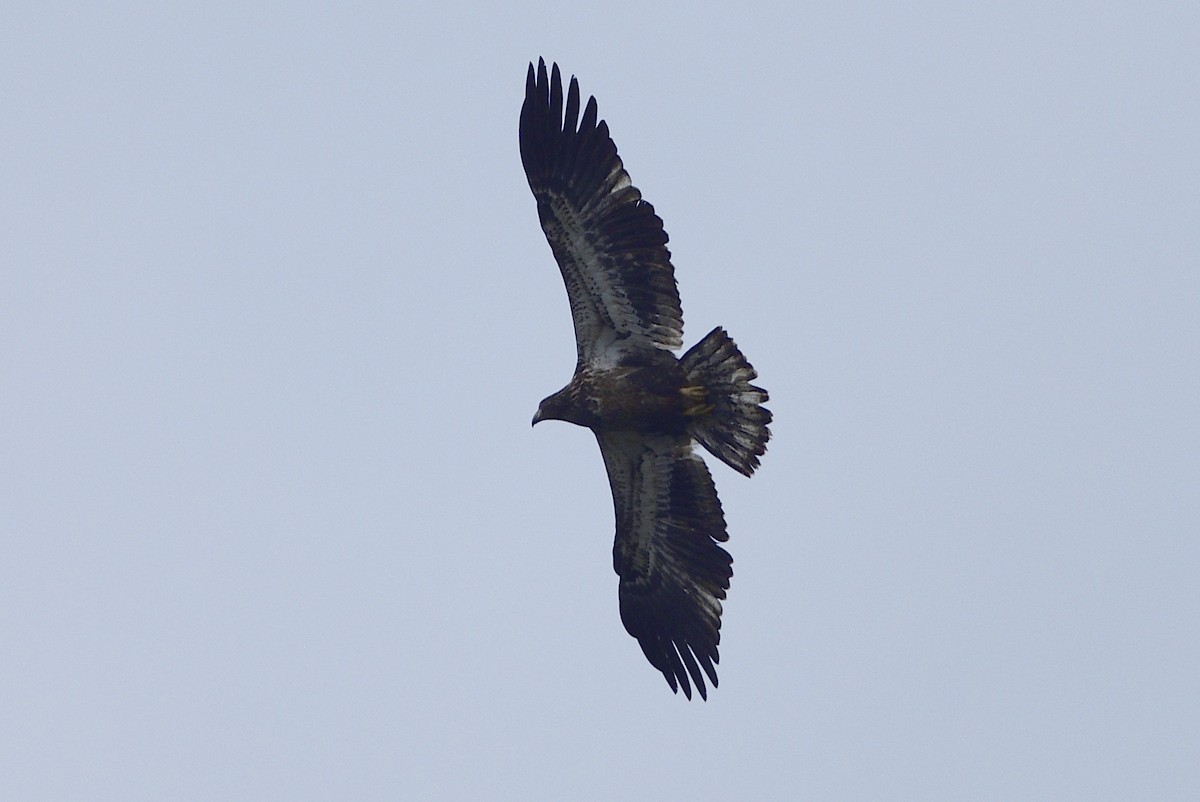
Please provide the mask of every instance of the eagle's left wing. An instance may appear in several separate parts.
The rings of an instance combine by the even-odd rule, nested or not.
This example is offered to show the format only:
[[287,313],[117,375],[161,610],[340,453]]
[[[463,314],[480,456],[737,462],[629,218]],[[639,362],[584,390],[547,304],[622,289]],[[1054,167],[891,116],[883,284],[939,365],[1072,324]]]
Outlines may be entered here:
[[637,639],[650,663],[662,672],[673,691],[681,685],[690,700],[692,683],[706,700],[705,674],[716,688],[721,607],[732,573],[732,558],[716,542],[728,540],[722,509],[709,471],[686,436],[646,435],[629,432],[596,432],[611,484],[616,516],[614,568],[620,577],[619,592],[621,618],[628,632]]
[[650,348],[674,350],[682,346],[682,312],[662,221],[630,181],[603,119],[598,122],[595,98],[589,98],[580,120],[580,94],[577,81],[572,77],[564,103],[562,80],[556,63],[548,76],[545,62],[539,59],[538,67],[529,66],[525,98],[520,117],[520,150],[524,168],[537,204],[541,224],[563,276],[572,309],[579,365],[612,367],[629,351]]

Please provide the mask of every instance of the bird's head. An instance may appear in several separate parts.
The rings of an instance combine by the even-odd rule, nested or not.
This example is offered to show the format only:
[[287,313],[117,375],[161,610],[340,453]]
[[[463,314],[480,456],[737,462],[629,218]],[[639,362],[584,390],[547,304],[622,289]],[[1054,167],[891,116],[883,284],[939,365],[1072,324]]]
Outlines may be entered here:
[[561,420],[584,426],[591,426],[593,417],[587,414],[586,405],[581,403],[578,398],[578,389],[574,384],[570,384],[566,387],[546,398],[540,403],[537,411],[532,420],[533,425],[544,420]]
[[532,426],[543,420],[562,420],[565,413],[567,404],[564,390],[554,394],[542,400],[532,420]]

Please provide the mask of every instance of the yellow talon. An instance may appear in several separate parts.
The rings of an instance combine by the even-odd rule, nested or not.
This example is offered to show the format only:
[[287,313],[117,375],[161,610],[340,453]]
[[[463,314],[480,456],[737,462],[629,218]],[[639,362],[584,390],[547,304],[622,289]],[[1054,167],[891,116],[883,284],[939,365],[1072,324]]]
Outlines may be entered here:
[[706,415],[712,412],[714,408],[713,404],[707,403],[708,393],[705,387],[701,385],[686,385],[679,390],[684,402],[683,415],[691,417],[697,417]]

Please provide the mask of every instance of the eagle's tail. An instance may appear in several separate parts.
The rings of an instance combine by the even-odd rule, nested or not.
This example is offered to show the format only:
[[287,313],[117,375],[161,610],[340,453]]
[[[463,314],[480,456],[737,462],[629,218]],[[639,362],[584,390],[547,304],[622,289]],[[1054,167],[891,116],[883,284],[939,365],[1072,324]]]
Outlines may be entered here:
[[747,476],[751,475],[758,466],[770,435],[768,425],[772,419],[772,413],[760,405],[768,400],[768,392],[749,383],[757,377],[757,373],[723,329],[717,327],[682,356],[681,362],[686,378],[683,390],[685,414],[690,417],[689,434],[709,451],[731,467]]

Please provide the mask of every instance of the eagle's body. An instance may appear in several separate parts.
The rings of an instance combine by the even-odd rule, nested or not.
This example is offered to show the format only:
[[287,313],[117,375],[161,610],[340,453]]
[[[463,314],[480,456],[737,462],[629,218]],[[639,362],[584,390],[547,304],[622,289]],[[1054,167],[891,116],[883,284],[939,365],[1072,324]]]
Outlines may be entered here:
[[717,327],[679,359],[672,352],[682,346],[682,314],[662,221],[631,183],[592,97],[580,117],[580,93],[573,77],[565,98],[557,64],[550,73],[540,60],[537,69],[530,65],[520,127],[521,155],[543,229],[564,278],[574,321],[578,359],[571,383],[542,402],[532,422],[555,418],[592,429],[597,438],[611,484],[616,517],[614,567],[619,576],[620,613],[625,627],[675,691],[681,685],[689,699],[693,682],[706,699],[705,675],[716,686],[721,606],[732,574],[730,556],[716,542],[728,540],[723,513],[708,469],[693,448],[697,442],[742,474],[753,474],[769,436],[765,391],[749,383],[757,374],[723,330]]
[[675,358],[667,352],[662,352],[664,357],[655,365],[622,365],[610,368],[580,370],[563,390],[544,400],[539,408],[538,419],[559,419],[594,429],[683,435],[686,424],[684,397],[680,392],[685,378]]

